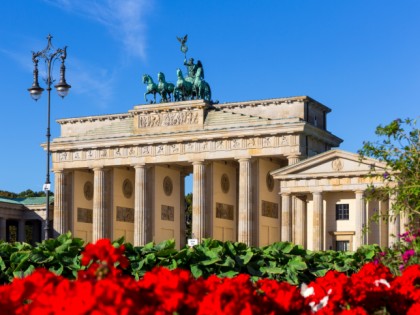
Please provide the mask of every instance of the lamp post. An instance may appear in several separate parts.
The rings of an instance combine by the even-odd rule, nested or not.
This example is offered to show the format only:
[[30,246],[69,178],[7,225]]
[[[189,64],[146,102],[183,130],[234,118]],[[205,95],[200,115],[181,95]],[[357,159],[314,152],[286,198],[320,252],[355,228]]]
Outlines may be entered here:
[[36,101],[40,98],[44,89],[38,85],[38,63],[40,59],[45,61],[46,69],[46,77],[44,78],[46,85],[46,89],[48,93],[48,99],[47,104],[48,108],[47,113],[47,131],[46,135],[47,139],[47,162],[46,181],[42,188],[46,194],[46,212],[44,232],[44,239],[49,239],[49,213],[50,179],[50,116],[51,85],[55,81],[52,76],[51,72],[54,63],[57,59],[61,58],[60,77],[60,81],[55,87],[59,95],[63,98],[67,95],[71,86],[66,83],[65,76],[65,67],[64,63],[67,56],[66,51],[67,45],[63,49],[57,48],[55,52],[51,42],[52,36],[49,34],[47,38],[48,42],[46,48],[38,52],[32,52],[32,60],[34,64],[33,77],[33,84],[28,90],[32,98]]

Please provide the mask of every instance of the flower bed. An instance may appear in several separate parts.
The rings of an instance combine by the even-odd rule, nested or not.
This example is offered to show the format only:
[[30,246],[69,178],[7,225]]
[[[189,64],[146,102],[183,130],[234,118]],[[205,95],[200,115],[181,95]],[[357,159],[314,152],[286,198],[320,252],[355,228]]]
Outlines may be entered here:
[[195,279],[188,271],[177,269],[171,271],[160,267],[146,273],[138,282],[132,277],[122,274],[122,269],[127,267],[129,262],[124,255],[124,245],[114,248],[109,240],[103,239],[94,244],[87,245],[83,254],[82,263],[87,269],[79,272],[77,280],[70,280],[43,269],[39,269],[23,279],[15,278],[11,284],[0,286],[0,314],[7,314],[312,314],[371,314],[378,311],[386,311],[392,314],[420,314],[420,265],[414,265],[407,267],[400,276],[393,276],[388,268],[379,263],[368,263],[358,272],[349,277],[342,273],[332,271],[310,283],[299,288],[288,283],[269,279],[262,279],[255,282],[250,281],[249,275],[242,274],[232,278],[219,278],[213,275],[206,279]]

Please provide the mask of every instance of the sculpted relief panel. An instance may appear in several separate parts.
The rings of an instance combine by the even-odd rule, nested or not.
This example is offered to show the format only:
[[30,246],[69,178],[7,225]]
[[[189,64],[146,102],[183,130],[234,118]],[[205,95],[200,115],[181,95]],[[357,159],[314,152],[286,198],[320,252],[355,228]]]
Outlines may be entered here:
[[[217,151],[228,151],[252,149],[262,149],[279,148],[278,153],[286,154],[296,149],[292,146],[287,145],[290,141],[289,136],[277,135],[279,136],[270,136],[248,137],[228,139],[220,139],[175,143],[161,144],[163,143],[131,146],[104,148],[90,149],[71,152],[60,152],[54,153],[55,160],[59,162],[67,162],[100,159],[107,159],[137,157],[143,157],[164,156]],[[340,162],[334,162],[333,167],[339,167]]]
[[199,117],[198,112],[190,110],[185,111],[166,112],[160,113],[156,113],[144,115],[139,116],[138,125],[139,128],[146,128],[166,126],[175,126],[184,125],[199,124]]

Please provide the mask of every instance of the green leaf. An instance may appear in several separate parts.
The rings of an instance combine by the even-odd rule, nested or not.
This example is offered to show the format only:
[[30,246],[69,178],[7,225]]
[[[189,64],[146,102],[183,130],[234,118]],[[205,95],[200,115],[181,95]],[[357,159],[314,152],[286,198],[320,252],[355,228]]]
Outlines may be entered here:
[[214,258],[206,260],[200,262],[201,265],[208,266],[216,263],[220,261],[221,259],[218,257],[214,257]]
[[63,266],[64,265],[60,264],[57,266],[53,266],[49,268],[50,271],[58,275],[61,275],[63,271]]
[[23,274],[24,276],[25,277],[31,274],[32,274],[32,273],[35,269],[36,268],[32,265],[30,265],[24,272]]
[[286,271],[282,268],[278,267],[261,267],[261,272],[268,274],[282,274]]
[[4,271],[6,269],[6,265],[3,260],[1,256],[0,257],[0,270]]
[[201,269],[196,265],[191,265],[190,270],[191,270],[191,274],[196,278],[202,277],[203,275],[203,273]]
[[232,278],[239,274],[239,272],[231,270],[229,271],[223,272],[218,274],[218,277],[223,277]]
[[292,258],[287,265],[290,268],[294,270],[301,270],[299,271],[305,270],[308,268],[306,263],[304,262],[300,256],[296,256]]

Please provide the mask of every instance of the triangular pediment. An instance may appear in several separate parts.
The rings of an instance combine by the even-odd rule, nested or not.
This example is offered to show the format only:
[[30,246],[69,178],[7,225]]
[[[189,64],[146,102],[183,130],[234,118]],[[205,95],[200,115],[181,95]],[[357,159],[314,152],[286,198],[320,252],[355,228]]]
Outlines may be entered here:
[[383,171],[385,169],[385,165],[377,160],[368,158],[361,161],[358,154],[353,153],[340,150],[330,150],[292,165],[282,168],[272,172],[273,177],[279,179],[285,178],[302,177],[310,178],[311,177],[320,177],[355,176],[366,175],[373,169],[379,172]]

